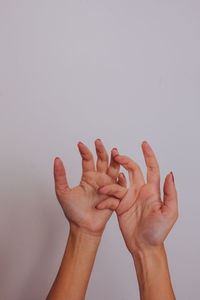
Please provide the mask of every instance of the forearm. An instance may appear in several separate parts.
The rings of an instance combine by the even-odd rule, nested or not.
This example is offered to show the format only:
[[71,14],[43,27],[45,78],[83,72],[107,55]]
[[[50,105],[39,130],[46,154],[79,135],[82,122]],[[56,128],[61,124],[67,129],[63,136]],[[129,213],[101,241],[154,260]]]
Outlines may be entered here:
[[62,260],[61,265],[56,278],[47,298],[47,300],[83,300],[85,296],[90,276],[101,237],[97,236],[92,236],[82,230],[71,227],[64,255]]
[[164,247],[164,245],[160,246],[162,247],[142,250],[138,251],[132,255],[133,257],[137,275],[140,293],[140,299],[143,300],[175,300],[175,296],[172,288],[168,266],[166,254]]

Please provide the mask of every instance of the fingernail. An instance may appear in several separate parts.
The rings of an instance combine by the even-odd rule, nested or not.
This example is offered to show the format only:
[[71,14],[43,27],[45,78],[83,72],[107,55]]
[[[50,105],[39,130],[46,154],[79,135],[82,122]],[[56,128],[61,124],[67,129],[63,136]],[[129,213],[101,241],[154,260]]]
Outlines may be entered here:
[[174,176],[172,171],[170,172],[172,177],[173,183],[174,181]]
[[101,139],[98,138],[96,141],[100,141],[101,143]]
[[54,164],[56,165],[60,164],[61,161],[59,157],[56,157],[54,160]]
[[112,153],[113,157],[114,157],[119,154],[118,149],[117,148],[113,148],[112,151]]
[[78,144],[82,145],[84,144],[80,141],[79,140]]

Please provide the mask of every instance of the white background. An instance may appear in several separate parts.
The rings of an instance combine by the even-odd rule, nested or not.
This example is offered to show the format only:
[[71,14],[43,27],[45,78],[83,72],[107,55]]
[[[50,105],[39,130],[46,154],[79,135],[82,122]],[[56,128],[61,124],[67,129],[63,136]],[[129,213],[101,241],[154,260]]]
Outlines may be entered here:
[[[79,140],[87,144],[94,153],[94,139],[101,138],[108,150],[117,146],[121,154],[129,155],[141,165],[142,170],[146,172],[141,146],[142,140],[147,140],[153,148],[159,161],[162,176],[161,189],[167,172],[173,171],[179,197],[179,219],[166,241],[166,246],[173,285],[177,298],[182,300],[199,299],[199,271],[200,267],[199,214],[200,207],[199,184],[200,143],[199,139],[200,83],[200,2],[193,0],[144,1],[140,0],[70,0],[0,0],[0,142],[0,242],[0,298],[4,300],[41,300],[45,298],[56,275],[65,247],[68,231],[68,224],[54,194],[53,169],[53,159],[59,155],[64,161],[70,185],[78,185],[81,174],[81,161],[77,146]],[[106,228],[97,256],[87,292],[86,300],[112,299],[119,300],[139,299],[138,288],[133,263],[120,234],[114,213]]]

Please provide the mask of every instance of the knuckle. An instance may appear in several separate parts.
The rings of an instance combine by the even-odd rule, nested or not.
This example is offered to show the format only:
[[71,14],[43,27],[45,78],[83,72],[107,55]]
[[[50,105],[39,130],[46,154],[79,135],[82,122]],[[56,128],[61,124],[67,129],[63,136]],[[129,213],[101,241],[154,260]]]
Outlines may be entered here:
[[152,164],[150,165],[148,166],[150,167],[148,167],[150,171],[155,173],[159,174],[159,171],[157,166]]

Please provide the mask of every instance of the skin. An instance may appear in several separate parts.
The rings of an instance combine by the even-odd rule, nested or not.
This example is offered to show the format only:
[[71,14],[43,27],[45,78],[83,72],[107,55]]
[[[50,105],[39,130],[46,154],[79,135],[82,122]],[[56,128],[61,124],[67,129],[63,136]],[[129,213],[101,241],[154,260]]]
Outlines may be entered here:
[[[147,169],[147,184],[141,170],[138,164],[127,156],[116,155],[114,159],[128,171],[130,184],[128,190],[126,187],[126,180],[124,176],[119,185],[112,184],[101,187],[98,192],[102,195],[106,195],[111,198],[105,199],[97,205],[97,209],[102,210],[110,208],[115,209],[118,219],[119,224],[125,243],[133,258],[136,270],[139,286],[141,300],[171,300],[175,299],[171,283],[170,277],[164,245],[164,241],[178,217],[178,208],[177,193],[172,172],[166,176],[163,189],[164,195],[162,201],[160,190],[160,172],[158,163],[152,148],[145,140],[142,144],[142,149]],[[120,200],[119,204],[116,198]]]
[[[47,298],[47,300],[83,300],[85,296],[86,291],[91,273],[95,258],[105,226],[111,216],[113,211],[109,208],[102,211],[97,209],[95,206],[105,199],[112,198],[98,193],[98,188],[104,185],[117,184],[121,184],[121,177],[119,174],[120,164],[114,160],[114,156],[118,154],[117,148],[112,148],[110,163],[108,161],[108,155],[101,140],[97,139],[95,142],[97,157],[96,168],[92,153],[83,143],[79,142],[78,146],[82,159],[82,167],[83,171],[80,183],[79,185],[71,189],[68,184],[65,169],[63,163],[60,158],[56,158],[54,162],[54,169],[55,189],[57,198],[70,225],[70,229],[67,244],[60,268]],[[116,202],[120,201],[115,199]]]

